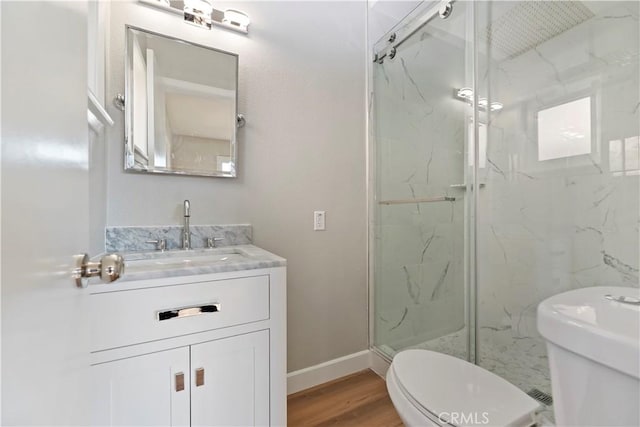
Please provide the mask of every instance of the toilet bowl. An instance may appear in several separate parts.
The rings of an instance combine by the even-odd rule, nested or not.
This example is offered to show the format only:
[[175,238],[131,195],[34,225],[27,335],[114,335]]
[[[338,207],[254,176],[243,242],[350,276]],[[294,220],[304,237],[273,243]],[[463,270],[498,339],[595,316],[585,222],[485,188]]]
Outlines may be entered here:
[[581,426],[640,426],[640,313],[640,290],[627,287],[591,287],[577,289],[552,296],[538,305],[538,330],[547,343],[556,421],[558,425]]
[[527,427],[535,424],[535,416],[540,404],[515,386],[498,376],[478,366],[452,356],[426,350],[406,350],[395,355],[387,374],[386,379],[388,391],[395,408],[406,426],[502,426]]

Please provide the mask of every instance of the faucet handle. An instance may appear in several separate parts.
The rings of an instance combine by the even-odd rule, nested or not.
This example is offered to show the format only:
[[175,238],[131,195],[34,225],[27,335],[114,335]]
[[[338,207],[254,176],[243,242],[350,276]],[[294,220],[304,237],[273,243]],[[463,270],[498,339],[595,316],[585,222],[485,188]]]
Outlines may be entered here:
[[145,242],[148,243],[155,244],[156,246],[156,250],[158,250],[162,251],[166,250],[166,239],[158,239],[156,240],[152,240]]
[[224,240],[224,238],[213,237],[209,237],[208,239],[207,237],[207,248],[215,248],[216,246],[216,242]]

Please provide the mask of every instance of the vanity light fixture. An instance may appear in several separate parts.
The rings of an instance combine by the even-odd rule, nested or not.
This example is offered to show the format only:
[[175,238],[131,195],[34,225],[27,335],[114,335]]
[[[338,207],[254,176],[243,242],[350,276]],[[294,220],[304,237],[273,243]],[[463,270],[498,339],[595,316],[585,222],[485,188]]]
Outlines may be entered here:
[[471,100],[473,96],[473,90],[470,88],[462,88],[457,91],[457,96],[460,98]]
[[210,0],[184,0],[184,4],[183,11],[184,21],[194,25],[208,29],[212,29],[212,17],[213,7]]
[[[219,10],[214,8],[212,0],[184,0],[183,2],[172,0],[137,0],[141,3],[172,13],[182,15],[185,22],[195,25],[201,28],[210,29],[213,27],[221,27],[241,33],[248,34],[248,27],[250,23],[250,19],[248,15],[240,10],[234,9]],[[184,5],[182,9],[180,7]]]
[[245,13],[241,11],[234,9],[226,9],[224,12],[224,16],[222,20],[222,23],[237,27],[245,31],[248,31],[248,25],[250,24],[250,20],[249,16]]

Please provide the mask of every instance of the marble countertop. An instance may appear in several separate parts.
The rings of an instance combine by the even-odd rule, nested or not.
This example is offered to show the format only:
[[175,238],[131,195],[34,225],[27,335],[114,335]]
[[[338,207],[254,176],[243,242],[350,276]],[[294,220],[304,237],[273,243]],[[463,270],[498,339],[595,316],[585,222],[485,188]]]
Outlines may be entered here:
[[246,244],[209,249],[178,250],[142,252],[123,252],[119,253],[125,258],[125,273],[118,282],[196,275],[269,268],[286,266],[286,259],[253,245]]

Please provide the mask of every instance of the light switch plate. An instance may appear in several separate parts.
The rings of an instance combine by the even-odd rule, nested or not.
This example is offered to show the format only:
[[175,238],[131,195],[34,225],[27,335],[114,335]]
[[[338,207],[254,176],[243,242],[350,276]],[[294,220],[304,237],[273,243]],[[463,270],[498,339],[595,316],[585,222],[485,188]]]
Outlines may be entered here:
[[324,231],[326,228],[326,212],[324,211],[314,211],[314,231]]

